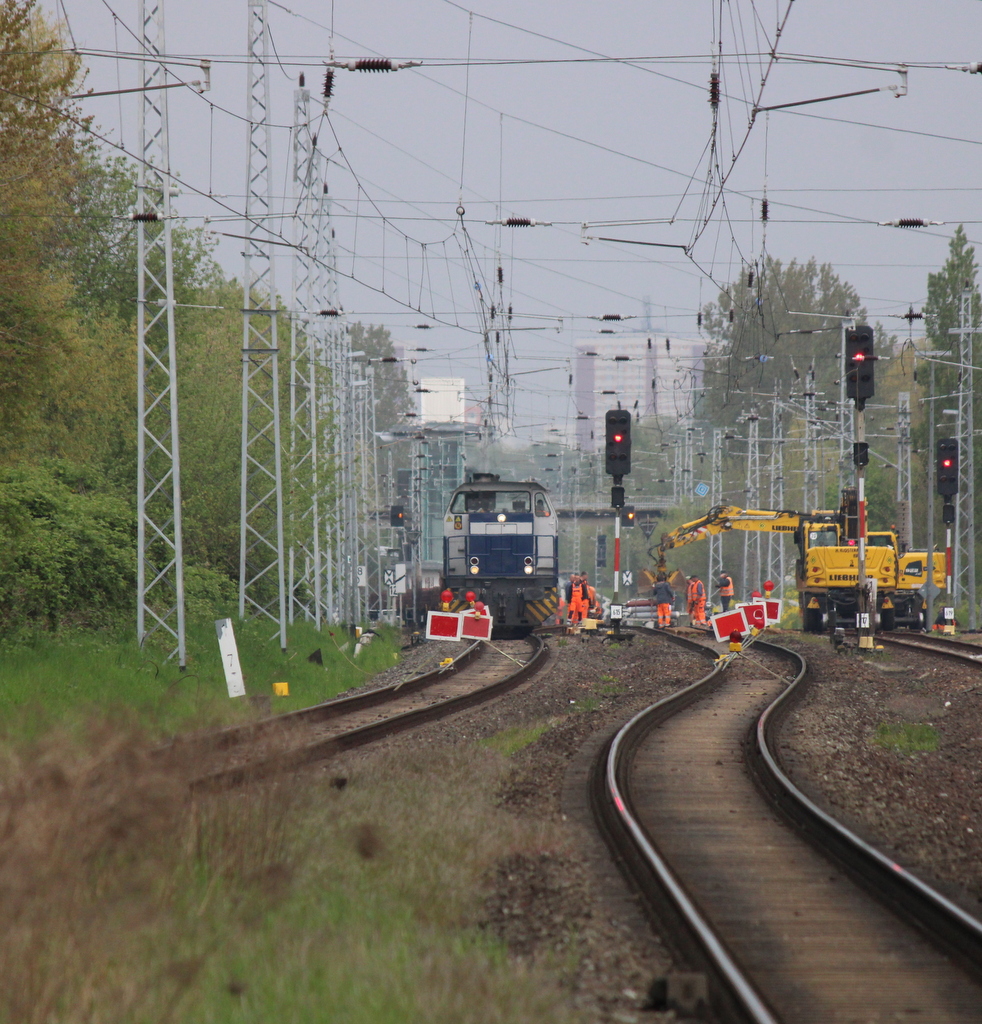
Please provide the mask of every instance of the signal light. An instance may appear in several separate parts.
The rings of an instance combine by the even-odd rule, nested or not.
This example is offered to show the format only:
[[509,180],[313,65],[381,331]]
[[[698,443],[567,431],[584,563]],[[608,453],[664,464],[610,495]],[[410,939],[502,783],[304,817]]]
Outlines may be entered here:
[[867,325],[861,325],[848,331],[846,335],[846,380],[848,397],[855,399],[859,408],[863,407],[865,399],[874,396],[874,363],[876,358],[873,347],[873,330]]
[[867,325],[860,325],[846,332],[846,359],[845,376],[847,397],[855,399],[857,409],[863,410],[866,399],[873,397],[875,388],[874,374],[875,356],[873,344],[873,329]]
[[631,472],[631,426],[632,418],[629,410],[608,410],[605,415],[606,439],[606,472],[617,477]]
[[621,514],[622,526],[627,527],[634,527],[636,520],[636,514],[634,506],[629,506],[625,505],[622,510]]
[[936,446],[936,457],[937,491],[941,496],[952,496],[958,493],[959,478],[958,451],[958,441],[954,439],[938,439]]
[[404,506],[398,505],[393,505],[390,509],[390,526],[396,528],[404,528],[406,524],[405,519],[406,519]]

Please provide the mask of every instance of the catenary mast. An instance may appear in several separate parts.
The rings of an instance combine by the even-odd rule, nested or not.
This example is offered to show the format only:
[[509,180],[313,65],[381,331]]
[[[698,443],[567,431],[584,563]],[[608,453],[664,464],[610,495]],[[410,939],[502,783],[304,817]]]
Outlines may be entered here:
[[164,50],[163,0],[140,4],[144,59],[140,109],[141,160],[139,164],[136,214],[138,262],[137,344],[138,360],[138,482],[137,634],[140,642],[161,629],[177,641],[171,657],[176,654],[182,670],[186,663],[184,590],[173,261],[169,151],[166,74],[159,57]]

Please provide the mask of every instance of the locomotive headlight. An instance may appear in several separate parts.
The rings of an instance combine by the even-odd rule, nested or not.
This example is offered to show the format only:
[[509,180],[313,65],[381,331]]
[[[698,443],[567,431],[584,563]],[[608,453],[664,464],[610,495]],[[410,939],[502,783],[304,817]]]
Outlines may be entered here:
[[470,566],[470,573],[473,574],[478,574],[479,570],[479,566],[475,564]]
[[524,573],[529,575],[533,573],[533,566],[527,563],[524,567]]
[[533,563],[533,558],[530,556],[526,556],[524,559],[524,564],[527,566],[531,566]]
[[497,520],[500,524],[505,522],[507,518],[505,514],[498,514],[497,516]]
[[479,564],[479,558],[476,556],[472,556],[470,559],[470,564],[475,566]]

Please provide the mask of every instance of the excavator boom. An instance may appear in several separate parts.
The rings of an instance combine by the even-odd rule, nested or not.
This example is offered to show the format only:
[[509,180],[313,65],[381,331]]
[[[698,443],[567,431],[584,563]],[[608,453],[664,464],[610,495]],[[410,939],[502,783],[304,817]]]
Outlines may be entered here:
[[790,510],[746,510],[733,506],[718,505],[712,508],[705,516],[679,527],[675,530],[662,536],[658,549],[657,570],[665,572],[666,564],[665,555],[668,550],[694,542],[709,536],[734,530],[793,533],[803,521],[811,518]]

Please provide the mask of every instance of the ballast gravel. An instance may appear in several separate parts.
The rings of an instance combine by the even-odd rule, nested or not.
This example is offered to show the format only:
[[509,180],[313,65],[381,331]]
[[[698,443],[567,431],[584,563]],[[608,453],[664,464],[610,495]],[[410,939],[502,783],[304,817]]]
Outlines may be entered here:
[[[390,740],[392,744],[434,743],[463,744],[486,740],[509,729],[546,726],[540,737],[511,755],[512,770],[496,797],[511,813],[536,819],[549,818],[569,833],[568,853],[515,854],[498,863],[488,884],[483,927],[506,942],[515,960],[555,966],[573,1007],[591,1024],[653,1024],[676,1019],[674,1013],[644,1009],[649,983],[674,969],[667,949],[646,924],[581,809],[570,805],[590,756],[605,736],[641,709],[707,673],[709,663],[655,635],[613,647],[591,639],[552,637],[550,666],[532,681],[487,705]],[[791,779],[824,809],[975,915],[982,916],[982,763],[982,665],[942,661],[932,655],[905,651],[835,651],[827,638],[777,630],[768,639],[801,652],[810,663],[812,679],[782,727],[778,753]],[[452,644],[424,644],[409,651],[399,665],[371,682],[374,686],[423,671],[460,651]],[[899,750],[888,738],[905,735],[938,740],[935,750]],[[737,662],[731,673],[748,671]]]

